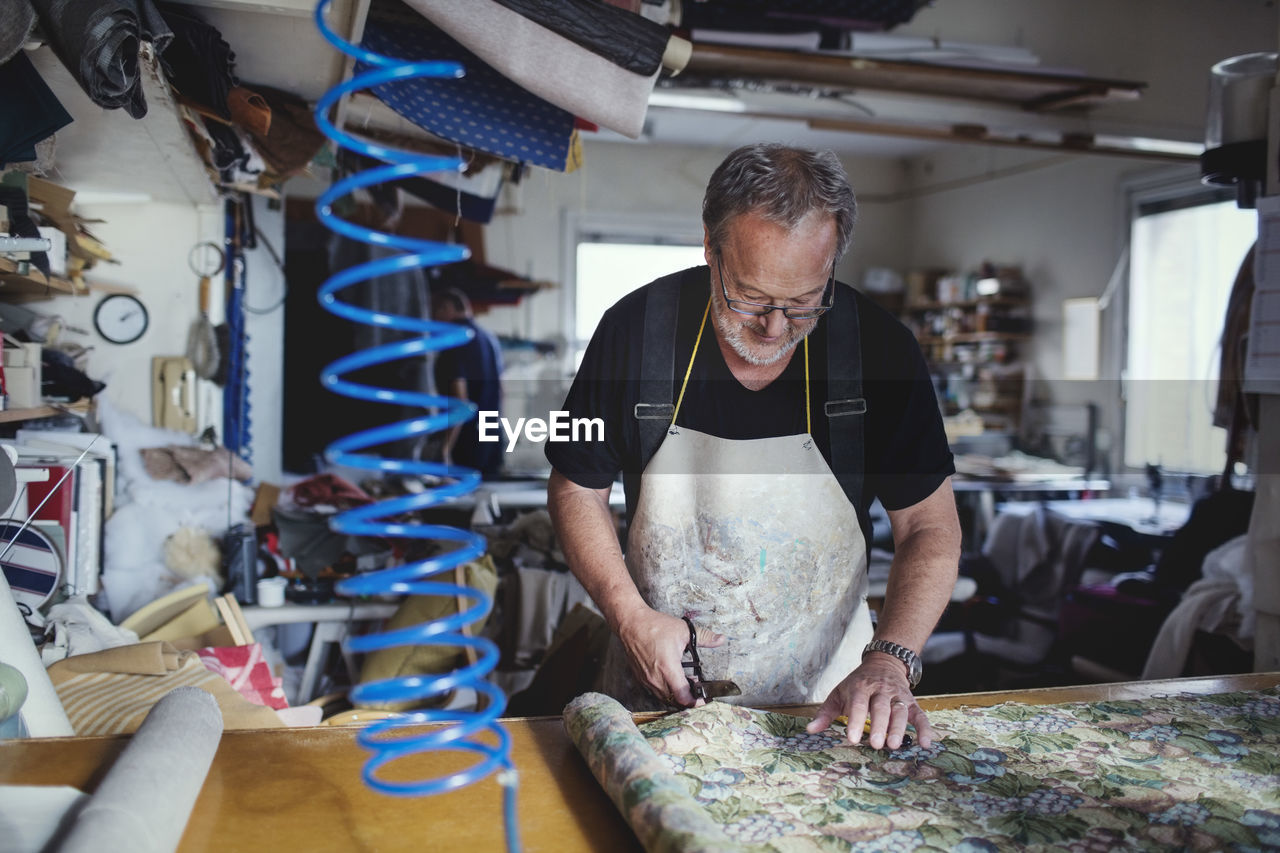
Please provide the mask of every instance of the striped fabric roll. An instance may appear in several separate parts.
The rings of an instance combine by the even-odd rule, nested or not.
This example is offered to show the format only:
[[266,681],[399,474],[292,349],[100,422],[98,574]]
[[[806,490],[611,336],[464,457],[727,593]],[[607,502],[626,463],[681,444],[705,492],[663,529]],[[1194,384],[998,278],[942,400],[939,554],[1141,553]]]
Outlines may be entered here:
[[48,669],[49,676],[77,735],[84,736],[135,732],[152,706],[175,687],[187,685],[201,688],[215,697],[222,712],[226,729],[284,727],[284,723],[273,709],[252,703],[239,694],[225,679],[207,670],[196,652],[179,650],[164,641],[118,647],[91,654],[73,656],[52,664]]

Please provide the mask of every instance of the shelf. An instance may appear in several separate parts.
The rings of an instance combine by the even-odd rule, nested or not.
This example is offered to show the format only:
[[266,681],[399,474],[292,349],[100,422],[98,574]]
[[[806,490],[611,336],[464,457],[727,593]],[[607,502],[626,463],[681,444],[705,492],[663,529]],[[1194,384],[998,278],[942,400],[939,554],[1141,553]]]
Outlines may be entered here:
[[1002,297],[982,298],[949,302],[916,302],[909,305],[903,310],[910,312],[922,312],[944,310],[951,308],[972,309],[980,306],[1001,307],[1024,307],[1028,305],[1028,298],[1022,297],[1006,296]]
[[69,414],[81,417],[87,414],[91,405],[89,401],[79,401],[71,404],[45,405],[36,407],[0,410],[0,423],[11,423],[37,419],[64,414]]
[[918,339],[921,344],[957,343],[961,344],[997,341],[1018,341],[1030,339],[1031,333],[989,332],[973,332],[939,336],[923,336]]
[[954,98],[998,104],[1026,111],[1045,112],[1137,100],[1146,83],[1035,71],[965,68],[917,62],[718,44],[694,41],[691,59],[679,79],[694,84],[727,79],[747,81],[761,85],[808,85],[862,93],[867,90],[908,93],[938,98]]
[[76,295],[81,293],[70,280],[54,276],[46,281],[41,274],[25,275],[18,273],[18,263],[8,258],[0,257],[0,299],[10,296],[15,296],[25,300],[51,297],[67,294]]
[[57,157],[59,184],[81,191],[89,190],[131,199],[189,204],[215,204],[219,197],[190,139],[176,104],[175,95],[160,71],[160,64],[150,45],[145,43],[138,59],[138,76],[147,104],[147,114],[136,121],[122,109],[103,109],[90,100],[79,84],[47,45],[27,54],[39,73],[75,121],[57,134]]

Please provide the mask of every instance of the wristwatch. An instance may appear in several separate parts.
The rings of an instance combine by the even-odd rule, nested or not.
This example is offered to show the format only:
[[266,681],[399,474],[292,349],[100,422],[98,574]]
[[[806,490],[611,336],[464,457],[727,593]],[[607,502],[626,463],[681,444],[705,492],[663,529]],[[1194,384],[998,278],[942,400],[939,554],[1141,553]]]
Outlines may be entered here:
[[864,647],[863,654],[864,659],[869,652],[879,652],[888,654],[900,660],[906,665],[908,681],[911,688],[915,688],[922,676],[922,663],[920,657],[913,651],[899,644],[884,640],[873,640]]

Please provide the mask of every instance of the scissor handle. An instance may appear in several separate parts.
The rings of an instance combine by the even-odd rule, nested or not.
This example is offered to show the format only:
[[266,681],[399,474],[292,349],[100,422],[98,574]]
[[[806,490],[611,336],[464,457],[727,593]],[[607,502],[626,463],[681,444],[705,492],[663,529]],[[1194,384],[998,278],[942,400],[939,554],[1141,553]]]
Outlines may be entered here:
[[682,667],[692,669],[692,675],[687,675],[693,695],[697,698],[707,699],[703,684],[704,678],[699,655],[697,650],[696,629],[692,621],[687,615],[682,618],[688,626],[690,634],[690,638],[687,648],[691,656],[692,661],[682,661]]

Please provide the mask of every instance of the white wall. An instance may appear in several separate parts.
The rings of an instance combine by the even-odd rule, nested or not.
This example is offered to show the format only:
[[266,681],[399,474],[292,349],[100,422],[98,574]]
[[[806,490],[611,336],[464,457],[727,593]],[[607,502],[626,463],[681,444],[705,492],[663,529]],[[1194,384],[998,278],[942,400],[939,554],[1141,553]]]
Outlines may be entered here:
[[[88,226],[113,254],[119,264],[99,263],[85,275],[88,281],[131,287],[147,309],[151,323],[140,340],[123,346],[101,339],[93,327],[93,311],[104,294],[95,290],[88,296],[65,296],[29,305],[36,312],[61,314],[68,325],[83,331],[64,331],[65,340],[90,347],[87,374],[108,384],[102,392],[113,404],[150,425],[152,419],[151,362],[154,356],[185,355],[190,326],[198,314],[198,278],[188,266],[188,253],[195,244],[209,240],[222,245],[222,221],[219,207],[149,201],[145,202],[77,204],[76,209],[84,218],[104,220]],[[221,400],[211,387],[202,389],[200,419],[202,426],[211,423],[221,429]],[[221,313],[214,314],[214,323],[221,321]],[[215,285],[213,303],[218,303]]]
[[[494,332],[541,339],[563,333],[561,319],[571,295],[565,239],[566,215],[571,213],[588,222],[596,215],[642,219],[671,218],[699,223],[705,182],[730,150],[682,146],[592,142],[584,143],[585,167],[569,176],[538,170],[503,198],[515,208],[496,215],[486,232],[488,262],[527,276],[559,283],[559,290],[535,295],[516,308],[497,308],[480,319]],[[908,208],[894,195],[906,185],[906,164],[888,159],[842,158],[861,203],[853,245],[838,269],[841,279],[858,284],[869,266],[901,267],[907,262]]]
[[[87,374],[108,384],[100,395],[146,424],[152,424],[151,364],[154,356],[184,356],[191,327],[198,315],[198,277],[187,265],[192,246],[207,241],[222,246],[224,231],[222,206],[148,202],[78,204],[76,209],[84,218],[104,220],[89,226],[121,263],[100,263],[86,274],[87,281],[131,287],[149,312],[150,324],[141,340],[122,346],[103,340],[93,328],[93,311],[104,294],[95,290],[90,296],[65,296],[29,305],[36,312],[63,315],[68,326],[82,331],[64,331],[65,340],[90,347]],[[247,314],[254,472],[257,479],[279,481],[281,468],[282,308],[264,316]],[[264,246],[247,254],[247,305],[263,309],[276,304],[283,295],[283,275]],[[199,431],[210,425],[222,436],[222,388],[200,379],[198,395]],[[283,212],[270,210],[261,198],[255,200],[256,225],[278,253],[284,253]],[[215,325],[224,321],[223,277],[219,273],[211,281],[210,319]]]

